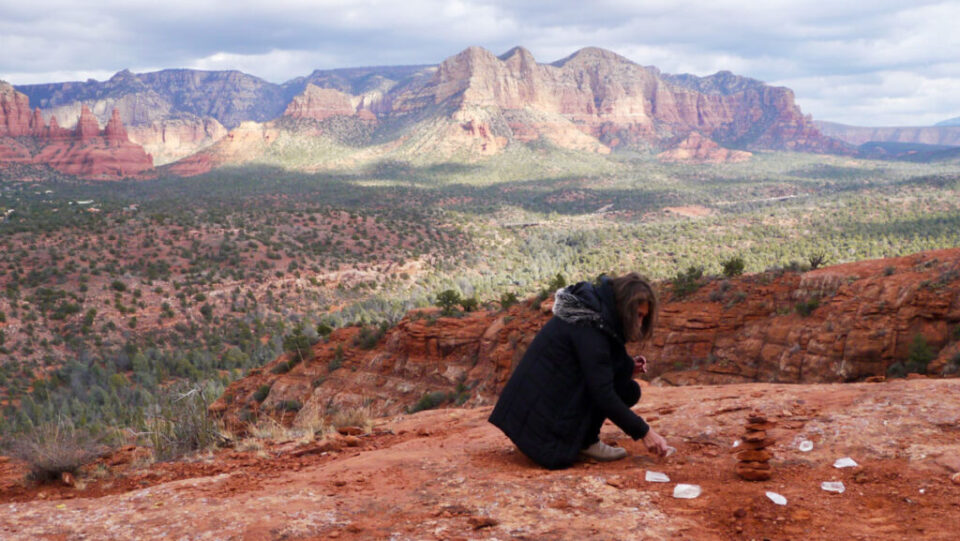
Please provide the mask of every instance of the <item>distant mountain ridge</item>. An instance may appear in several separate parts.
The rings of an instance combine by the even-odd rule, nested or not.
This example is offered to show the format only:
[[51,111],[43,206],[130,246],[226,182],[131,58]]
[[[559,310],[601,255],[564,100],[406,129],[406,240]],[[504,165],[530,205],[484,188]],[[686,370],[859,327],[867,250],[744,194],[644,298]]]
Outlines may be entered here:
[[[364,70],[316,73],[304,81],[306,90],[292,100],[282,119],[258,126],[241,126],[233,137],[190,159],[189,168],[202,164],[199,170],[268,149],[277,141],[331,135],[331,130],[301,121],[327,122],[332,115],[353,123],[352,131],[368,133],[363,156],[404,160],[495,155],[512,146],[544,143],[562,148],[605,154],[616,148],[667,149],[693,140],[739,150],[790,150],[814,152],[853,153],[850,147],[822,135],[796,105],[791,90],[725,72],[706,77],[662,75],[656,68],[642,66],[612,52],[589,47],[551,64],[537,63],[530,52],[519,46],[499,56],[479,47],[471,47],[435,66],[415,66],[390,74]],[[711,152],[709,161],[725,155],[742,159],[746,155],[720,152]],[[181,174],[188,174],[186,163],[177,167]],[[702,152],[680,153],[701,159]]]
[[960,126],[960,117],[955,117],[936,123],[935,126],[940,127],[947,127]]
[[[528,50],[517,46],[499,57],[481,47],[470,47],[437,65],[399,66],[321,70],[279,85],[236,71],[166,70],[138,75],[124,69],[108,80],[17,86],[44,115],[72,119],[86,105],[101,121],[115,109],[128,127],[133,141],[147,147],[161,165],[189,156],[185,163],[169,169],[184,175],[228,163],[240,163],[258,158],[279,140],[287,143],[333,137],[340,148],[340,163],[380,158],[429,160],[464,159],[495,155],[515,145],[542,144],[580,151],[606,153],[619,148],[666,150],[695,141],[700,149],[711,149],[710,159],[741,154],[725,153],[723,149],[853,153],[850,146],[823,135],[795,104],[793,91],[723,71],[707,77],[662,74],[656,67],[645,67],[613,52],[589,46],[551,64],[538,63]],[[297,161],[304,167],[315,169],[328,166],[306,157]],[[341,156],[363,146],[362,158]],[[703,151],[685,153],[701,157]]]
[[927,145],[960,146],[960,125],[953,126],[942,123],[935,126],[905,127],[866,127],[854,126],[824,121],[813,121],[820,130],[825,135],[839,139],[851,145],[857,146],[870,142],[923,144]]

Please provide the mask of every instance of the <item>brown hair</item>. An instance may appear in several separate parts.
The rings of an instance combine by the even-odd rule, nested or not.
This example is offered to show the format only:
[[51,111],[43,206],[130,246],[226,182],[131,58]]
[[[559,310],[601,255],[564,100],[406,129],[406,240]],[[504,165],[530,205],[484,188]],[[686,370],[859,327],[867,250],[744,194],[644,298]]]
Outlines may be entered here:
[[[627,341],[643,342],[650,338],[656,323],[659,304],[657,296],[648,279],[636,272],[631,272],[621,276],[611,278],[610,282],[616,299],[616,307],[622,323],[624,336]],[[637,309],[641,302],[648,302],[649,311],[638,330]]]

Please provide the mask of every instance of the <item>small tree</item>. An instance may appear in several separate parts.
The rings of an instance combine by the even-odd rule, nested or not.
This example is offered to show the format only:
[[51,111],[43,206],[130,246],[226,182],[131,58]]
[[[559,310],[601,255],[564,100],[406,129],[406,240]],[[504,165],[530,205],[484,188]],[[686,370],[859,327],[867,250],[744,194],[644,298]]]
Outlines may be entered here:
[[443,291],[437,295],[436,306],[440,307],[443,315],[447,316],[452,315],[456,307],[461,301],[461,296],[457,291],[450,289]]

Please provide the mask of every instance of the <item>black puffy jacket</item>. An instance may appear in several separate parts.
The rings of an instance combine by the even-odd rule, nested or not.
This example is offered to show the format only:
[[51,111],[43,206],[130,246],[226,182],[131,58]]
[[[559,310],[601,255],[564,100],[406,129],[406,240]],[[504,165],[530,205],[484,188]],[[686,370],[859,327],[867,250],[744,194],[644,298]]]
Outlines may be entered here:
[[571,294],[575,305],[579,300],[579,313],[589,317],[553,316],[536,336],[505,386],[489,420],[506,434],[522,452],[539,464],[550,469],[565,468],[576,460],[591,423],[590,419],[597,413],[602,414],[635,440],[645,436],[650,427],[624,403],[620,396],[639,397],[639,385],[632,379],[633,361],[625,350],[622,325],[616,311],[612,286],[604,277],[598,287],[584,281],[562,291]]

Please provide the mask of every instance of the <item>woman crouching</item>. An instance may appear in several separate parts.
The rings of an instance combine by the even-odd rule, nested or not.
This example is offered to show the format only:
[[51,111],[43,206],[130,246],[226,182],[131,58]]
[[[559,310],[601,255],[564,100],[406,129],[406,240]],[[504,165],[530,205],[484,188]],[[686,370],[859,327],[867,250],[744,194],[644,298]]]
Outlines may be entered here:
[[633,375],[647,370],[644,356],[633,358],[626,353],[625,342],[642,342],[649,338],[656,320],[658,301],[650,282],[635,272],[614,278],[601,277],[598,285],[582,282],[557,291],[553,311],[554,315],[537,334],[503,390],[489,420],[504,432],[523,453],[542,466],[551,469],[567,468],[582,456],[605,462],[626,457],[626,449],[607,445],[598,439],[601,426],[607,418],[635,440],[642,439],[648,450],[663,457],[667,451],[667,442],[629,408],[640,400],[641,390]]

